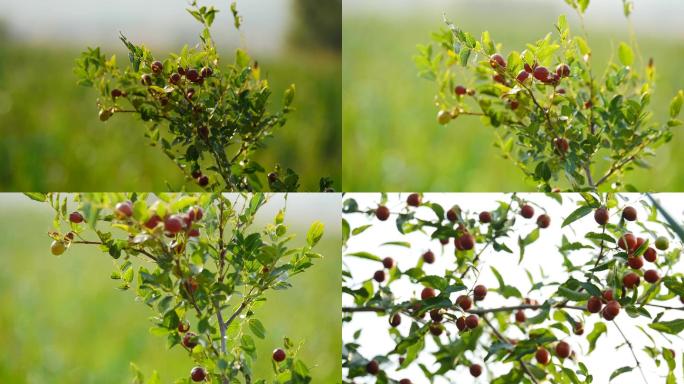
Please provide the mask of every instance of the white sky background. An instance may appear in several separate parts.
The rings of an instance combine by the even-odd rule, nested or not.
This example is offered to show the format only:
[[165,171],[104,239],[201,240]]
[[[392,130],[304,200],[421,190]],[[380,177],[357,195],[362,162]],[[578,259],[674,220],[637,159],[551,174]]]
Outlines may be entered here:
[[[343,17],[361,14],[403,18],[425,16],[440,19],[443,12],[457,12],[458,8],[477,7],[481,9],[488,9],[498,14],[506,14],[508,8],[529,9],[531,13],[538,9],[550,11],[556,14],[564,13],[573,18],[574,11],[561,0],[420,0],[343,0]],[[681,21],[684,14],[684,1],[678,0],[634,0],[634,12],[632,17],[637,33],[658,36],[674,34],[684,40],[684,25]],[[621,0],[592,0],[585,16],[587,25],[594,28],[605,29],[624,28],[625,24]],[[516,20],[511,20],[513,26]]]
[[[150,47],[197,43],[201,25],[186,11],[188,0],[62,0],[58,1],[40,0],[0,0],[0,21],[6,24],[12,37],[35,42],[56,42],[79,46],[86,45],[112,47],[122,47],[118,38],[120,30],[134,42],[144,41]],[[249,50],[258,53],[277,53],[283,47],[292,17],[292,0],[238,0],[238,10],[243,17],[242,35],[249,44]],[[200,0],[199,5],[213,5],[220,10],[214,23],[214,37],[220,44],[232,46],[242,45],[241,36],[234,29],[229,0]]]
[[[516,286],[524,296],[531,285],[524,271],[525,266],[537,280],[542,270],[546,275],[545,281],[565,281],[567,277],[561,265],[563,259],[557,250],[561,234],[560,225],[563,219],[576,208],[570,201],[570,194],[564,195],[564,207],[542,194],[535,194],[528,199],[543,206],[552,218],[551,226],[541,231],[540,238],[526,249],[524,261],[518,266],[517,238],[504,242],[514,251],[513,255],[489,250],[482,254],[480,268],[482,272],[479,282],[489,287],[499,287],[489,267],[494,266],[503,276],[507,284]],[[396,229],[393,216],[383,223],[373,217],[373,226],[361,234],[351,238],[345,253],[367,251],[381,257],[392,256],[402,271],[413,267],[422,253],[429,248],[435,253],[437,261],[432,265],[424,264],[427,275],[440,275],[453,260],[453,242],[447,245],[443,254],[439,242],[430,242],[428,236],[416,233],[401,235]],[[594,376],[594,383],[608,383],[609,376],[617,368],[635,364],[627,346],[615,350],[623,341],[615,327],[608,322],[608,333],[601,336],[596,349],[590,356],[583,356],[588,348],[586,337],[593,328],[593,320],[599,319],[598,315],[592,315],[586,323],[584,336],[569,336],[567,340]],[[374,314],[361,313],[354,315],[354,321],[343,325],[343,342],[351,342],[353,331],[363,329],[360,339],[362,356],[369,358],[389,351],[395,346],[388,332],[388,320],[386,316],[379,317]],[[472,212],[495,209],[498,205],[497,201],[510,201],[507,194],[424,194],[424,200],[440,203],[445,210],[456,204]],[[630,319],[623,310],[616,319],[628,338],[635,343],[635,349],[650,383],[663,383],[666,370],[656,368],[652,360],[641,351],[642,346],[650,345],[650,341],[634,327],[637,323],[645,326],[646,318]],[[375,271],[382,268],[380,263],[354,257],[344,257],[342,262],[355,278],[355,289],[363,281],[371,277]],[[485,383],[491,378],[507,372],[512,365],[498,365],[492,376],[485,372],[476,380],[470,376],[466,367],[459,367],[449,375],[449,380],[466,382]],[[585,233],[598,228],[591,214],[561,231],[572,241],[582,241]],[[656,196],[674,217],[682,218],[684,214],[684,194],[660,194]],[[393,291],[400,301],[419,296],[420,289],[403,278],[392,283]],[[415,361],[405,372],[395,374],[391,367],[380,366],[394,379],[411,378],[414,384],[428,383]],[[355,198],[362,209],[377,207],[381,194],[348,194],[345,198]],[[480,306],[486,308],[521,304],[514,298],[506,300],[497,294],[491,292]],[[519,216],[516,223],[517,233],[524,236],[536,227],[536,217],[541,209],[535,208],[535,219],[526,220]],[[669,336],[680,347],[675,347],[677,365],[676,374],[678,378],[682,375],[682,355],[684,348],[681,338]],[[344,215],[352,228],[371,223],[364,214]],[[395,213],[405,206],[406,193],[398,200],[396,194],[391,194],[387,206]],[[637,370],[619,377],[613,382],[626,383],[643,383]],[[572,253],[570,258],[582,264],[596,255],[584,251]],[[411,249],[394,246],[378,247],[381,242],[407,240],[413,245]],[[419,217],[434,219],[434,214],[430,208],[418,208]],[[432,356],[424,352],[419,361],[434,369]],[[399,329],[406,336],[411,322],[404,316]],[[343,306],[354,306],[350,296],[345,294],[343,298]],[[681,312],[672,312],[662,320],[681,318]],[[661,336],[655,336],[660,346],[670,345]],[[375,382],[367,378],[355,379],[358,384]],[[470,274],[463,282],[469,287],[474,283]],[[646,215],[640,205],[634,204],[642,218]],[[617,222],[616,209],[611,211],[611,222]],[[627,226],[639,235],[638,227],[632,223]],[[552,288],[543,291],[547,298],[556,288]],[[640,196],[635,194],[622,194],[632,200]],[[427,349],[434,348],[432,340],[428,336]],[[483,355],[476,357],[467,355],[482,364]],[[671,246],[681,247],[681,241],[671,241]],[[520,334],[508,333],[507,336],[522,338],[524,334]],[[564,338],[568,336],[554,329],[557,337]],[[652,268],[653,264],[646,262],[644,269]],[[577,318],[577,311],[567,310]],[[528,318],[537,312],[527,311]],[[457,329],[451,325],[447,328],[453,332]],[[680,304],[678,300],[672,300],[672,305]],[[543,297],[531,296],[541,302]],[[442,379],[434,383],[448,383]],[[523,198],[531,194],[518,194]],[[650,309],[652,315],[659,313]],[[677,269],[683,271],[681,263]],[[453,300],[460,292],[452,295]],[[489,363],[488,368],[496,364]]]

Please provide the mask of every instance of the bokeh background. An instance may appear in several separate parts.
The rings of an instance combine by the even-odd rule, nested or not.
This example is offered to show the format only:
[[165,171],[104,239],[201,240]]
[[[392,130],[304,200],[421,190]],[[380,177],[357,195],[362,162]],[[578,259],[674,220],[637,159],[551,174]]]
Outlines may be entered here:
[[[493,147],[494,139],[492,128],[484,127],[477,118],[459,120],[447,126],[438,126],[433,99],[436,89],[435,83],[419,78],[412,57],[417,53],[416,45],[430,42],[431,33],[443,27],[442,14],[446,13],[452,21],[477,36],[489,29],[494,40],[504,44],[505,51],[512,49],[521,50],[524,43],[536,40],[553,31],[558,14],[567,14],[574,31],[578,31],[578,21],[572,9],[562,0],[344,0],[343,7],[343,159],[343,183],[347,191],[407,190],[430,191],[522,191],[536,189],[511,162],[501,158],[499,150]],[[655,58],[658,77],[657,88],[652,100],[657,119],[665,123],[670,101],[678,89],[684,88],[684,25],[681,21],[684,3],[678,0],[634,0],[633,24],[643,56]],[[593,0],[587,10],[586,23],[594,55],[594,64],[601,70],[620,42],[629,39],[627,22],[622,14],[622,1]],[[684,153],[680,149],[684,143],[684,131],[674,127],[675,140],[658,150],[656,158],[652,160],[653,170],[636,170],[625,180],[641,190],[680,191],[684,186]]]
[[[52,190],[85,191],[167,190],[167,181],[174,191],[184,183],[176,167],[158,148],[149,147],[142,122],[130,116],[119,116],[103,124],[97,119],[96,90],[77,86],[72,70],[75,58],[88,46],[100,46],[109,54],[117,54],[120,66],[128,63],[126,54],[118,38],[120,30],[133,41],[147,44],[153,52],[163,57],[186,44],[197,45],[200,26],[185,10],[188,4],[186,0],[110,1],[66,0],[55,3],[38,0],[0,0],[0,169],[0,191]],[[272,109],[281,105],[283,92],[290,83],[296,83],[295,112],[291,114],[287,125],[280,129],[256,159],[268,168],[277,162],[300,173],[303,190],[318,191],[319,177],[328,176],[334,179],[336,189],[340,190],[341,144],[341,0],[265,0],[236,2],[244,23],[240,33],[235,31],[227,0],[200,0],[201,5],[214,5],[221,10],[215,22],[214,36],[227,63],[232,62],[235,47],[246,47],[251,55],[258,60],[273,88]]]
[[[0,345],[0,383],[37,384],[85,383],[102,384],[131,382],[129,363],[134,361],[148,377],[155,370],[159,370],[163,384],[188,375],[193,364],[181,348],[166,350],[166,338],[151,335],[148,330],[154,324],[147,319],[153,314],[144,304],[137,302],[133,291],[119,291],[115,280],[109,278],[112,268],[112,259],[94,247],[74,247],[60,257],[51,256],[47,231],[51,229],[54,212],[48,205],[35,202],[20,194],[0,194],[0,240]],[[297,236],[294,245],[304,245],[306,232],[313,221],[319,220],[325,224],[325,233],[317,249],[324,257],[305,273],[292,278],[292,289],[268,293],[266,304],[255,311],[267,330],[266,340],[257,339],[257,353],[262,357],[255,367],[256,377],[272,379],[270,354],[275,347],[281,345],[283,336],[290,336],[294,342],[304,341],[299,355],[310,368],[314,383],[334,383],[340,381],[341,365],[339,355],[341,349],[340,332],[341,323],[340,308],[340,194],[290,194],[287,201],[286,223]],[[282,195],[276,195],[261,209],[253,228],[272,221],[276,213],[285,204]]]

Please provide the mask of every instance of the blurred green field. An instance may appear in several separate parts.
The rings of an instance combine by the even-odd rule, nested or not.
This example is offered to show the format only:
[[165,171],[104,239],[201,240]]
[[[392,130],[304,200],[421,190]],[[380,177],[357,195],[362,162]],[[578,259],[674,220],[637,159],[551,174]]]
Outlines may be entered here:
[[[168,383],[188,375],[192,365],[185,352],[179,347],[167,351],[165,338],[151,335],[147,330],[153,325],[147,318],[152,314],[145,305],[134,301],[134,292],[117,291],[115,280],[109,280],[113,260],[95,248],[74,248],[58,258],[51,255],[49,249],[50,241],[46,234],[51,228],[52,210],[21,195],[0,193],[0,233],[0,309],[0,382],[40,384],[81,383],[105,384],[131,382],[129,363],[134,362],[148,375],[155,369],[161,373],[161,382]],[[309,226],[299,216],[316,217],[326,223],[326,232],[318,251],[326,256],[308,271],[292,280],[293,289],[269,293],[267,303],[255,310],[267,330],[266,340],[257,340],[257,353],[263,357],[255,367],[256,377],[272,379],[270,354],[274,347],[282,344],[282,337],[286,335],[297,341],[305,341],[300,354],[311,370],[314,383],[334,383],[340,381],[340,272],[340,251],[339,196],[330,196],[327,200],[335,203],[316,208],[304,216],[290,209],[286,218],[294,233],[304,234]],[[305,241],[302,234],[295,243],[300,244]],[[290,197],[289,208],[295,198]]]
[[[3,39],[0,32],[0,154],[0,191],[45,190],[84,191],[168,190],[167,181],[174,191],[184,186],[182,176],[174,164],[157,148],[149,146],[149,141],[143,136],[145,128],[142,122],[130,116],[118,116],[104,124],[98,121],[95,90],[77,86],[72,70],[74,60],[80,53],[80,47],[33,44],[21,46]],[[339,55],[327,51],[305,50],[298,52],[290,50],[281,57],[254,57],[261,63],[263,72],[271,83],[274,91],[272,106],[274,110],[282,101],[282,94],[289,84],[296,83],[297,91],[294,106],[297,110],[290,115],[288,123],[276,133],[256,159],[269,170],[276,162],[299,173],[303,191],[318,191],[319,177],[328,176],[333,178],[336,189],[340,190],[341,148],[341,72]],[[126,55],[121,49],[116,52],[121,66],[127,64]],[[164,54],[178,47],[154,47],[153,51]],[[225,58],[232,62],[232,49]]]
[[[415,45],[429,42],[431,33],[442,27],[442,11],[461,27],[477,36],[484,30],[489,30],[494,40],[504,44],[505,51],[522,49],[524,43],[537,40],[553,30],[558,14],[540,5],[534,10],[502,3],[497,12],[492,12],[492,2],[455,5],[429,14],[418,9],[408,14],[350,13],[343,9],[343,56],[342,61],[343,83],[343,183],[346,191],[406,190],[429,191],[528,191],[536,189],[512,163],[500,157],[498,149],[493,147],[494,133],[475,118],[461,118],[445,127],[437,125],[433,99],[436,89],[433,82],[418,78],[412,58],[417,51]],[[658,76],[657,88],[652,100],[659,121],[664,123],[671,98],[684,86],[681,69],[684,65],[684,37],[672,35],[670,39],[649,37],[639,39],[642,54],[655,59]],[[680,127],[674,129],[675,138],[670,144],[658,149],[656,158],[651,160],[652,170],[640,169],[630,174],[626,181],[641,190],[680,191],[684,188],[684,152],[679,150],[684,144],[684,133]],[[620,41],[628,38],[626,22],[622,29],[610,30],[589,28],[590,40],[594,54],[594,63],[601,71]],[[619,14],[622,10],[616,2],[615,12]],[[565,14],[573,11],[565,6]],[[639,1],[634,12],[639,12]]]

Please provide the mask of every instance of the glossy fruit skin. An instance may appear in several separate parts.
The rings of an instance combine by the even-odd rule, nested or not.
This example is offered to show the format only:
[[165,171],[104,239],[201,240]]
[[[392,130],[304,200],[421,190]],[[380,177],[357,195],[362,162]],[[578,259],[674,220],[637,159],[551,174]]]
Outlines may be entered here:
[[422,257],[425,263],[431,264],[434,263],[435,259],[435,257],[432,251],[429,250],[423,254]]
[[162,219],[156,214],[155,214],[149,218],[144,224],[145,227],[149,229],[153,229],[156,228],[157,225],[162,222]]
[[64,242],[59,240],[54,240],[51,245],[51,253],[56,256],[58,256],[62,254],[66,251],[66,246]]
[[429,312],[430,317],[433,321],[438,323],[442,321],[443,320],[443,316],[442,312],[438,309],[434,309]]
[[78,223],[76,224],[83,222],[84,220],[83,216],[78,212],[71,212],[69,216],[69,221],[72,223]]
[[496,53],[496,54],[492,55],[490,59],[490,64],[492,68],[500,68],[505,69],[507,64],[506,63],[505,59],[500,54]]
[[278,174],[275,172],[270,172],[267,176],[268,181],[269,183],[273,183],[277,181],[278,179]]
[[598,313],[601,309],[603,304],[602,303],[600,298],[593,296],[588,299],[587,304],[587,311],[591,313]]
[[655,249],[651,247],[648,247],[645,251],[643,257],[644,255],[644,259],[652,263],[656,261],[657,257],[657,253]]
[[533,76],[538,80],[543,82],[548,80],[550,74],[547,68],[542,66],[539,66],[535,68],[533,72]]
[[144,85],[148,86],[152,85],[152,77],[148,74],[143,74],[141,77],[141,84]]
[[286,359],[286,355],[285,351],[279,348],[278,348],[273,351],[272,356],[273,360],[277,362],[281,362]]
[[203,67],[201,70],[201,75],[203,78],[207,78],[212,76],[213,74],[213,70],[209,67]]
[[622,218],[626,220],[627,221],[635,221],[637,218],[637,212],[635,208],[631,206],[628,206],[623,209],[622,216]]
[[412,384],[411,380],[404,378],[399,381],[399,384]]
[[385,273],[383,270],[379,270],[375,272],[373,278],[376,282],[381,283],[385,280]]
[[459,85],[455,87],[455,94],[461,96],[465,95],[467,92],[467,91],[466,87],[462,86],[463,85]]
[[614,299],[614,294],[612,290],[606,290],[602,292],[602,296],[604,300],[609,301],[615,300]]
[[524,323],[526,320],[526,316],[523,310],[517,310],[515,314],[515,319],[517,323]]
[[382,262],[384,268],[389,269],[393,268],[394,264],[394,260],[390,257],[385,257]]
[[191,332],[187,332],[184,336],[182,340],[182,344],[188,349],[192,349],[198,344],[196,339],[195,339],[197,335],[195,333]]
[[554,144],[556,149],[559,153],[564,154],[568,152],[569,148],[569,143],[567,139],[561,137],[559,138],[554,139]]
[[194,228],[188,231],[188,237],[199,237],[200,235],[200,230],[196,228]]
[[444,110],[440,110],[437,115],[437,120],[440,125],[444,125],[450,122],[452,117],[450,113],[449,112]]
[[475,301],[481,301],[485,298],[487,293],[487,289],[486,286],[482,285],[476,285],[473,290],[473,294]]
[[626,274],[625,274],[623,278],[623,284],[625,288],[630,289],[634,288],[638,286],[640,282],[640,276],[635,273],[631,272]]
[[164,227],[165,231],[172,234],[176,234],[180,232],[183,228],[184,224],[182,218],[178,215],[172,215],[167,217],[164,221]]
[[159,61],[154,61],[151,65],[152,72],[155,74],[160,74],[163,70],[163,63]]
[[115,99],[123,95],[123,92],[121,90],[117,89],[113,89],[111,92],[111,96],[114,100]]
[[514,100],[510,100],[508,106],[509,106],[511,110],[515,110],[519,107],[519,103],[518,100],[512,99]]
[[371,360],[366,366],[366,372],[372,375],[376,375],[379,371],[379,363],[375,360]]
[[116,214],[123,218],[132,216],[133,212],[132,206],[131,203],[127,202],[121,202],[115,205]]
[[602,208],[597,208],[594,212],[594,218],[597,224],[601,225],[605,225],[608,221],[609,219],[609,215],[608,210],[604,207],[600,207]]
[[389,322],[392,327],[396,327],[400,325],[401,323],[401,316],[397,313],[392,316],[391,317]]
[[204,187],[208,185],[209,184],[209,180],[208,176],[204,175],[202,176],[200,176],[197,180],[199,186]]
[[465,323],[468,328],[471,329],[477,328],[479,325],[479,318],[477,315],[471,314],[465,318]]
[[550,359],[550,354],[545,348],[541,347],[539,348],[538,348],[535,354],[535,357],[539,364],[545,365],[548,364]]
[[436,296],[434,289],[429,287],[425,287],[421,292],[421,298],[422,300],[426,300],[430,298],[432,298]]
[[183,333],[188,332],[190,328],[190,324],[186,322],[182,321],[181,321],[178,326],[177,329],[179,333]]
[[459,245],[462,250],[471,250],[474,248],[475,242],[475,238],[471,235],[467,233],[457,239],[457,241]]
[[180,74],[174,72],[169,78],[168,82],[175,85],[179,83],[180,83],[181,79],[182,78]]
[[191,371],[191,379],[195,382],[200,382],[205,380],[207,375],[206,371],[201,367],[194,367]]
[[669,247],[669,241],[666,237],[662,236],[660,236],[656,238],[655,245],[658,250],[664,251],[668,249]]
[[493,75],[492,79],[496,82],[502,84],[506,84],[505,78],[504,76],[500,74],[495,74],[497,75]]
[[492,219],[491,213],[487,211],[484,211],[479,214],[479,221],[482,223],[490,223]]
[[582,323],[578,323],[574,326],[573,330],[573,334],[581,336],[584,332],[584,328]]
[[618,302],[613,300],[608,302],[603,312],[603,315],[604,319],[608,320],[612,320],[619,314],[621,306]]
[[380,206],[376,209],[375,214],[377,219],[381,221],[385,221],[389,218],[390,214],[390,213],[389,209],[385,206]]
[[421,196],[417,193],[411,193],[407,198],[407,204],[410,206],[416,207],[420,206],[421,202]]
[[644,279],[648,282],[652,284],[656,283],[660,278],[660,277],[657,270],[650,269],[652,270],[647,270],[644,274]]
[[632,251],[634,250],[637,243],[637,241],[635,237],[632,233],[627,233],[618,239],[618,246],[622,249],[628,251]]
[[187,214],[190,221],[198,221],[202,219],[203,217],[203,212],[202,208],[198,206],[195,206],[188,209]]
[[456,325],[459,330],[459,331],[463,331],[467,328],[466,319],[463,315],[456,320]]
[[436,336],[440,336],[443,332],[444,329],[442,325],[438,323],[431,323],[429,327],[429,331],[432,335]]
[[523,70],[524,71],[520,71],[518,75],[516,76],[516,80],[521,83],[523,83],[529,78],[529,74],[527,71]]
[[570,75],[570,67],[566,64],[561,64],[556,67],[556,75],[562,78],[567,77]]
[[456,222],[458,218],[458,216],[456,211],[453,207],[446,212],[446,215],[447,219],[451,222]]
[[197,69],[192,68],[187,70],[185,75],[188,80],[194,83],[198,83],[201,78],[200,74],[197,70]]
[[472,364],[469,368],[469,370],[470,374],[474,377],[478,377],[481,375],[482,371],[482,367],[478,364]]
[[465,295],[461,295],[457,297],[456,301],[456,305],[460,306],[464,311],[468,311],[472,306],[472,301],[469,296]]
[[531,66],[527,63],[524,63],[524,71],[529,72],[527,73],[532,73],[535,67],[537,66],[536,63]]
[[628,265],[633,269],[641,269],[643,266],[644,262],[642,257],[629,257],[628,260]]
[[544,214],[541,214],[537,219],[537,224],[541,229],[548,228],[550,225],[551,219],[548,215]]
[[557,356],[563,359],[569,357],[571,353],[571,349],[569,344],[568,343],[564,341],[560,341],[556,346],[555,350]]
[[521,211],[520,212],[521,216],[527,219],[529,219],[533,217],[534,215],[534,208],[531,206],[527,204],[526,204],[521,207]]

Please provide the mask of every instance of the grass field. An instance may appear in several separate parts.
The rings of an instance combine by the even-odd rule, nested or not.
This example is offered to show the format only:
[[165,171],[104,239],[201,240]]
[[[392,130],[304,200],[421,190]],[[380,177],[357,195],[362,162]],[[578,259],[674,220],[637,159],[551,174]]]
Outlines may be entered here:
[[[416,45],[429,42],[431,33],[442,27],[441,11],[428,14],[418,9],[410,14],[351,13],[343,12],[343,37],[343,183],[347,191],[407,190],[428,191],[515,191],[534,190],[535,186],[510,162],[500,157],[498,149],[493,147],[495,134],[475,118],[462,118],[446,126],[438,126],[435,117],[437,112],[432,102],[436,90],[434,83],[419,78],[411,57],[416,54]],[[504,43],[505,53],[512,49],[521,50],[524,43],[537,40],[553,30],[558,14],[541,10],[516,9],[501,2],[502,8],[495,12],[484,6],[455,6],[442,10],[462,28],[478,36],[484,30],[490,30],[494,41]],[[658,121],[664,122],[669,104],[677,89],[684,89],[684,77],[680,74],[684,63],[684,40],[680,35],[660,38],[651,37],[638,40],[645,58],[654,57],[659,81],[652,99]],[[674,191],[684,188],[684,152],[679,150],[684,144],[684,133],[680,127],[674,129],[675,139],[668,145],[660,148],[650,170],[638,169],[626,180],[641,190]],[[595,64],[601,70],[619,42],[628,38],[626,22],[623,29],[610,31],[589,29]]]
[[[72,71],[74,59],[81,53],[78,47],[43,45],[20,46],[3,40],[0,33],[0,154],[0,191],[49,190],[90,191],[167,190],[167,182],[174,191],[183,187],[183,179],[175,165],[157,148],[148,145],[142,122],[130,116],[117,116],[104,124],[98,120],[94,89],[78,87]],[[318,191],[319,177],[328,176],[334,179],[336,189],[340,190],[341,144],[340,57],[334,54],[312,51],[289,52],[282,57],[257,58],[274,89],[273,110],[282,102],[282,93],[290,83],[296,83],[297,91],[294,106],[297,110],[291,114],[287,125],[279,130],[256,159],[269,169],[278,162],[299,172],[303,190]],[[118,55],[120,65],[127,64],[126,55],[119,50]],[[155,52],[165,53],[177,47],[167,49],[159,48]],[[233,61],[231,54],[225,61]]]
[[[168,383],[188,375],[192,365],[185,352],[179,347],[167,351],[165,338],[151,335],[148,330],[153,324],[147,319],[152,313],[144,304],[135,302],[134,292],[117,291],[115,281],[109,279],[113,260],[95,248],[73,248],[59,258],[50,255],[47,231],[51,229],[52,210],[21,195],[0,193],[0,217],[12,219],[0,221],[0,248],[2,252],[0,267],[0,339],[4,347],[0,350],[0,383],[58,384],[75,383],[109,384],[130,382],[129,362],[134,362],[148,375],[155,369],[161,373],[161,382]],[[326,256],[307,272],[292,279],[293,289],[269,293],[267,303],[255,311],[267,330],[266,340],[258,340],[257,352],[262,358],[255,368],[257,378],[272,378],[270,352],[281,344],[284,334],[296,341],[305,341],[300,355],[311,369],[314,384],[339,382],[340,372],[340,255],[339,196],[328,196],[326,206],[304,212],[291,209],[286,219],[295,233],[299,233],[296,243],[301,245],[311,220],[321,219],[327,226],[319,251]],[[287,207],[306,206],[302,202],[294,204],[296,197],[291,196]]]

